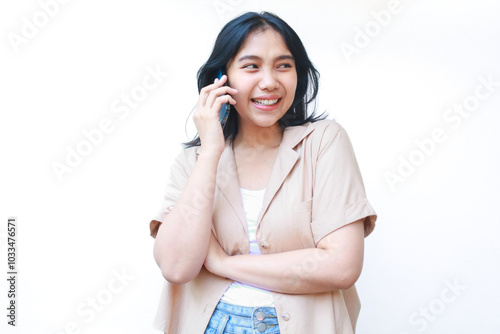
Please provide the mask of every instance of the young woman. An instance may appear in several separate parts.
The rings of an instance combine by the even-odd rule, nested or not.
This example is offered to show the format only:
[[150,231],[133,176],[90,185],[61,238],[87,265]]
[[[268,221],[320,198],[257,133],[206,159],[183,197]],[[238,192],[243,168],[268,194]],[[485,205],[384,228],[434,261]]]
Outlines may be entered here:
[[[340,333],[345,334],[354,333],[360,306],[354,284],[360,275],[363,261],[364,239],[374,228],[376,216],[366,197],[361,176],[350,141],[344,129],[334,121],[307,115],[307,106],[315,99],[318,89],[318,76],[298,36],[283,20],[272,14],[250,12],[227,23],[218,36],[211,56],[198,72],[199,100],[193,117],[199,136],[186,145],[172,166],[164,204],[158,216],[150,222],[151,235],[155,237],[154,256],[166,281],[164,287],[157,316],[157,327],[167,333]],[[223,130],[219,119],[219,110],[225,104],[230,104],[230,116]],[[216,80],[218,71],[226,74]]]

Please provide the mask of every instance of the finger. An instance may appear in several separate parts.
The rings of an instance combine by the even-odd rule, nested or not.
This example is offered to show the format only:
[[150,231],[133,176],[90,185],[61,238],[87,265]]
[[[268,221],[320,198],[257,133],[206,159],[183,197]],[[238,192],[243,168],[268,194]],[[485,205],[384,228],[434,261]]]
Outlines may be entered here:
[[213,83],[202,88],[200,92],[199,101],[200,105],[204,106],[206,103],[207,99],[209,95],[213,90],[223,86],[227,80],[227,76],[223,75],[220,79],[216,78]]
[[222,95],[215,100],[214,103],[210,109],[204,109],[199,111],[193,116],[195,120],[195,124],[197,121],[208,120],[219,120],[219,111],[224,104],[230,104],[235,105],[236,101],[229,95]]
[[199,103],[200,101],[202,106],[205,106],[210,95],[213,91],[223,86],[227,80],[227,75],[226,77],[225,75],[221,77],[221,79],[215,78],[214,83],[206,86],[200,91],[200,94]]
[[236,101],[232,96],[228,95],[224,95],[217,97],[217,98],[214,102],[210,111],[211,115],[214,117],[219,118],[219,111],[224,104],[228,104],[235,105]]
[[[237,94],[237,90],[228,86],[224,86],[213,90],[209,95],[205,103],[205,106],[211,109],[215,107],[216,100],[224,96],[229,96],[232,100],[232,96],[229,94]],[[224,103],[229,103],[230,99],[229,99]],[[218,107],[220,108],[220,104]]]

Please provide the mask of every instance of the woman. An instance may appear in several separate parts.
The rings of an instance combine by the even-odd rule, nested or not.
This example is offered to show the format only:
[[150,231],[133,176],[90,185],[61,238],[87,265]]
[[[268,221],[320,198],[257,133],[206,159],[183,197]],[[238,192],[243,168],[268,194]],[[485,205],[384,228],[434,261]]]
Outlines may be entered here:
[[[349,139],[344,129],[337,122],[307,115],[307,105],[313,101],[318,91],[318,76],[298,36],[284,21],[270,13],[247,13],[227,23],[218,36],[211,56],[198,72],[199,100],[193,117],[198,131],[198,137],[189,143],[173,163],[164,205],[157,218],[150,222],[151,234],[155,239],[154,256],[166,280],[157,317],[157,327],[168,333],[354,333],[360,305],[354,285],[362,270],[364,239],[374,228],[376,215],[366,198],[362,180]],[[231,112],[224,130],[219,121],[219,110],[223,104],[231,104]],[[226,74],[214,80],[219,70]]]

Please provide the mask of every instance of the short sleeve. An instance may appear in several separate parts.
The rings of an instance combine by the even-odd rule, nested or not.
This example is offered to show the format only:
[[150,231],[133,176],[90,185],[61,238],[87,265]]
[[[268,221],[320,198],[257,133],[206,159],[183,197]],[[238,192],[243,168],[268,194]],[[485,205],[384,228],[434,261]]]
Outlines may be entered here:
[[312,215],[312,230],[316,244],[324,237],[330,233],[350,223],[363,219],[364,225],[365,237],[369,235],[374,229],[377,216],[367,199],[362,178],[350,140],[345,130],[337,122],[331,122],[324,128],[318,150],[316,163],[313,196]]
[[160,225],[165,222],[165,219],[169,211],[169,207],[173,206],[177,202],[181,195],[189,177],[190,171],[196,160],[196,155],[193,147],[181,151],[173,162],[170,169],[170,175],[167,184],[163,201],[158,212],[150,222],[150,235],[155,239]]

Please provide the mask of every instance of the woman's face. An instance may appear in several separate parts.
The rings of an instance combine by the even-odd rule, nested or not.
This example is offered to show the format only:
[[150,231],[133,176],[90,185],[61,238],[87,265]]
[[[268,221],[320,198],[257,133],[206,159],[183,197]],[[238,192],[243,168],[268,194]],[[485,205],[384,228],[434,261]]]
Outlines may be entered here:
[[232,96],[236,101],[235,107],[238,112],[239,129],[246,127],[250,129],[254,127],[279,127],[277,122],[283,116],[293,103],[297,82],[297,76],[294,59],[280,34],[273,29],[269,28],[263,31],[257,31],[249,35],[232,61],[228,64],[227,73],[229,86],[238,90],[238,93]]

